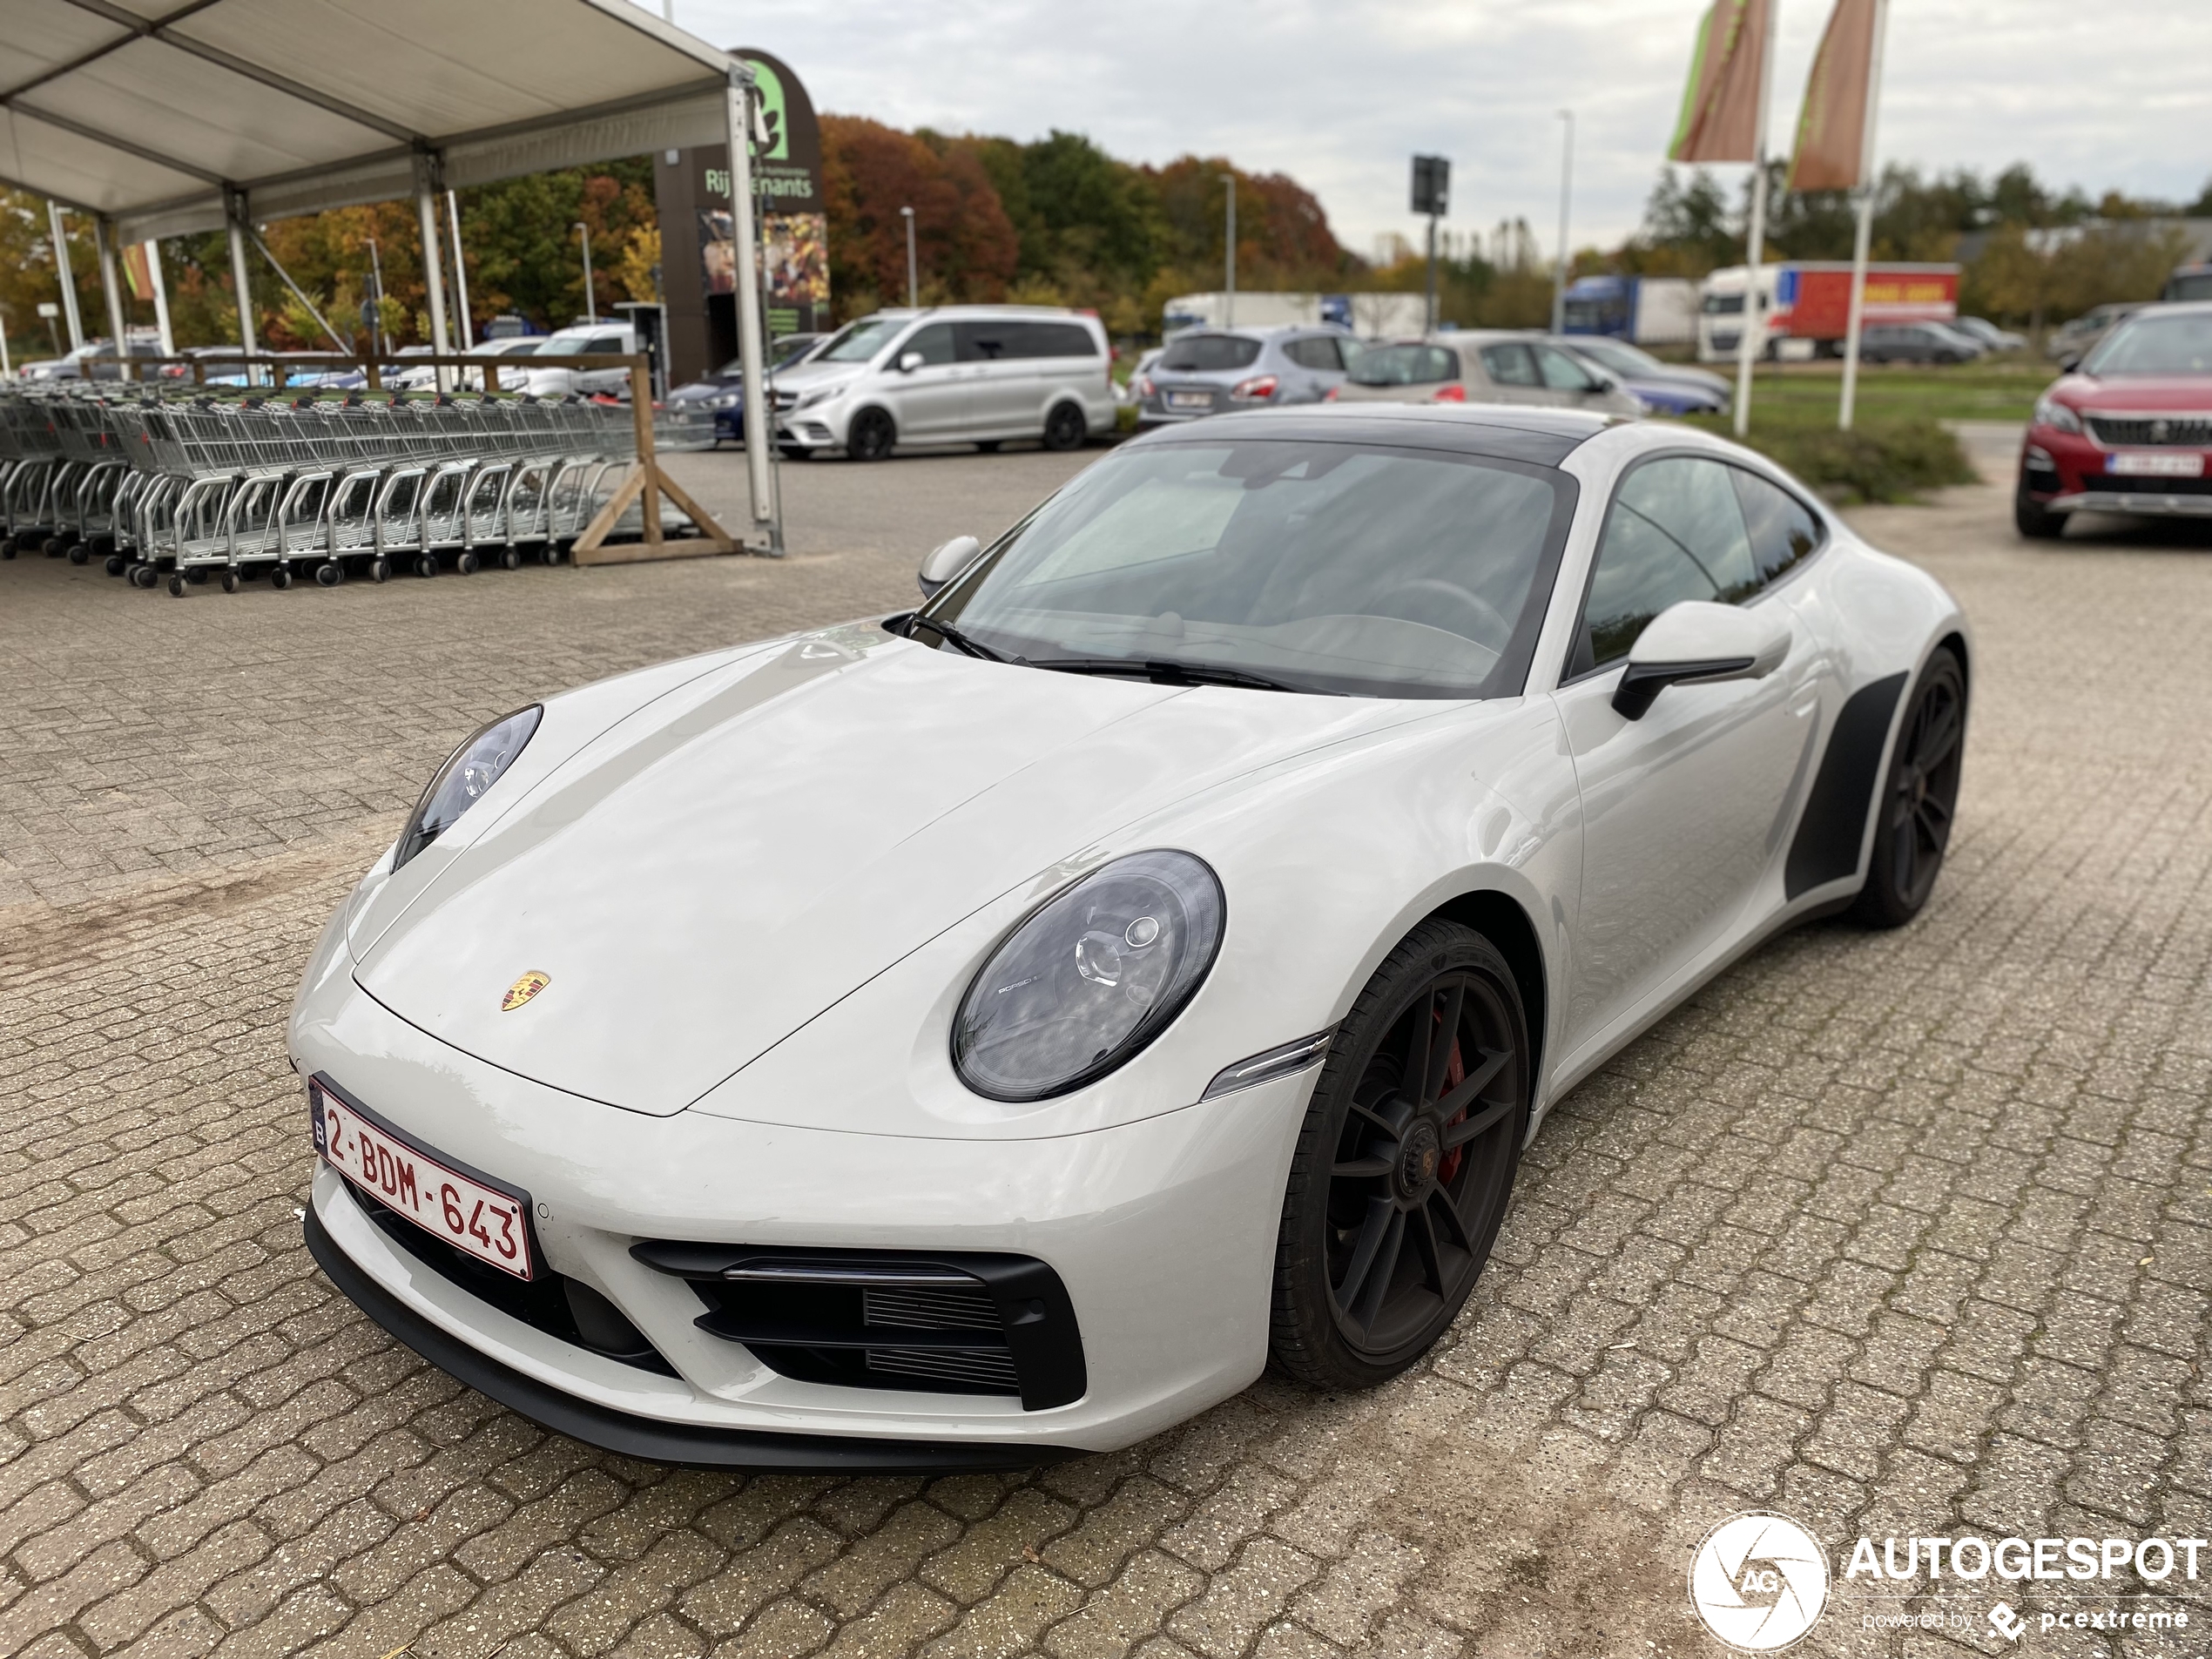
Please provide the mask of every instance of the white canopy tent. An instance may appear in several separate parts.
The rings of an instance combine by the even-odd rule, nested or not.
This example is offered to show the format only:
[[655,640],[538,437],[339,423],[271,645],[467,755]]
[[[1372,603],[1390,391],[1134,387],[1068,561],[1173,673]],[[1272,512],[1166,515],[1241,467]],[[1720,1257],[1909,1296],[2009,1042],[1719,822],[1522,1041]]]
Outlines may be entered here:
[[[227,227],[236,287],[246,292],[246,228],[253,222],[412,196],[421,220],[433,344],[441,354],[450,349],[435,202],[443,189],[668,148],[729,143],[733,161],[732,208],[739,246],[752,245],[754,205],[746,132],[751,72],[736,59],[626,0],[0,0],[0,180],[95,218],[111,327],[122,339],[114,250],[130,242]],[[758,295],[738,307],[750,434],[767,430]],[[772,516],[767,443],[747,444],[756,523]],[[242,305],[244,347],[252,351],[250,310]]]

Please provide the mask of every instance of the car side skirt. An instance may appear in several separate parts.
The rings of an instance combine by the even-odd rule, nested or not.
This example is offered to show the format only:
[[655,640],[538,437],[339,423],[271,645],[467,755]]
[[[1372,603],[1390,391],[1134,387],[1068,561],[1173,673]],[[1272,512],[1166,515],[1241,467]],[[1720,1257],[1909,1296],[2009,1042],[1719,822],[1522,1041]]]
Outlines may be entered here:
[[929,1474],[1018,1471],[1086,1454],[1075,1449],[1048,1446],[899,1440],[707,1428],[663,1422],[614,1411],[563,1393],[471,1349],[406,1307],[347,1258],[310,1208],[303,1223],[307,1249],[334,1285],[388,1332],[456,1379],[543,1426],[617,1454],[668,1465],[707,1469],[750,1469],[840,1474]]

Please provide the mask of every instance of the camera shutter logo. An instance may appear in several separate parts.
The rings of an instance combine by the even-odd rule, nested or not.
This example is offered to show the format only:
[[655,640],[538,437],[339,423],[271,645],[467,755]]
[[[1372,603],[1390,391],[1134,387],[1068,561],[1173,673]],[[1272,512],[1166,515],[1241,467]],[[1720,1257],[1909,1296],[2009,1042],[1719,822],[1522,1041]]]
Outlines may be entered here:
[[1804,1527],[1786,1517],[1766,1512],[1748,1512],[1728,1518],[1706,1534],[1693,1560],[1688,1585],[1691,1606],[1710,1633],[1728,1647],[1747,1653],[1774,1652],[1793,1645],[1812,1629],[1824,1608],[1831,1578],[1823,1548]]

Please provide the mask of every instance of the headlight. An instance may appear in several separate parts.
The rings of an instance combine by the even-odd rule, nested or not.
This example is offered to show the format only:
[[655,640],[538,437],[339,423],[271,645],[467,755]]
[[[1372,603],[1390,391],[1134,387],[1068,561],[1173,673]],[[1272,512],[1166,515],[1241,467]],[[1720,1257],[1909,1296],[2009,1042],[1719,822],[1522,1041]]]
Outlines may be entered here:
[[535,705],[488,724],[461,745],[434,776],[400,838],[392,868],[396,871],[444,832],[496,783],[523,750],[539,725],[543,710]]
[[741,391],[720,393],[709,400],[709,407],[715,409],[728,409],[737,408],[742,403],[743,395]]
[[2074,409],[2047,395],[2038,400],[2033,411],[2033,422],[2064,432],[2078,434],[2082,431],[2081,421]]
[[793,408],[805,408],[819,405],[840,395],[846,389],[842,385],[816,389],[801,394]]
[[1215,958],[1224,923],[1221,884],[1206,864],[1187,853],[1154,850],[1122,858],[1084,877],[1036,911],[998,948],[969,988],[955,1018],[952,1043],[954,1067],[969,1088],[991,1099],[1022,1103],[1062,1095],[1108,1074],[1136,1055],[1174,1019],[1204,980]]

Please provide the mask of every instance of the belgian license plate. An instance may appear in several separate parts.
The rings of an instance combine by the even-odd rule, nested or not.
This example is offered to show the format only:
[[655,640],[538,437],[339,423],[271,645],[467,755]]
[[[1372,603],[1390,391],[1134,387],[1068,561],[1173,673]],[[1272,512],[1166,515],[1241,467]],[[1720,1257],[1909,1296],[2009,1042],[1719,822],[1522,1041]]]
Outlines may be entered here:
[[525,1281],[534,1278],[529,1240],[527,1194],[496,1187],[456,1170],[334,1094],[317,1080],[309,1086],[314,1143],[320,1157],[348,1182],[432,1235],[480,1260]]
[[2107,474],[2125,475],[2179,477],[2199,477],[2204,475],[2204,455],[2199,452],[2180,453],[2128,452],[2107,455]]
[[1168,408],[1178,409],[1211,409],[1213,401],[1211,393],[1197,392],[1171,392],[1167,395]]

